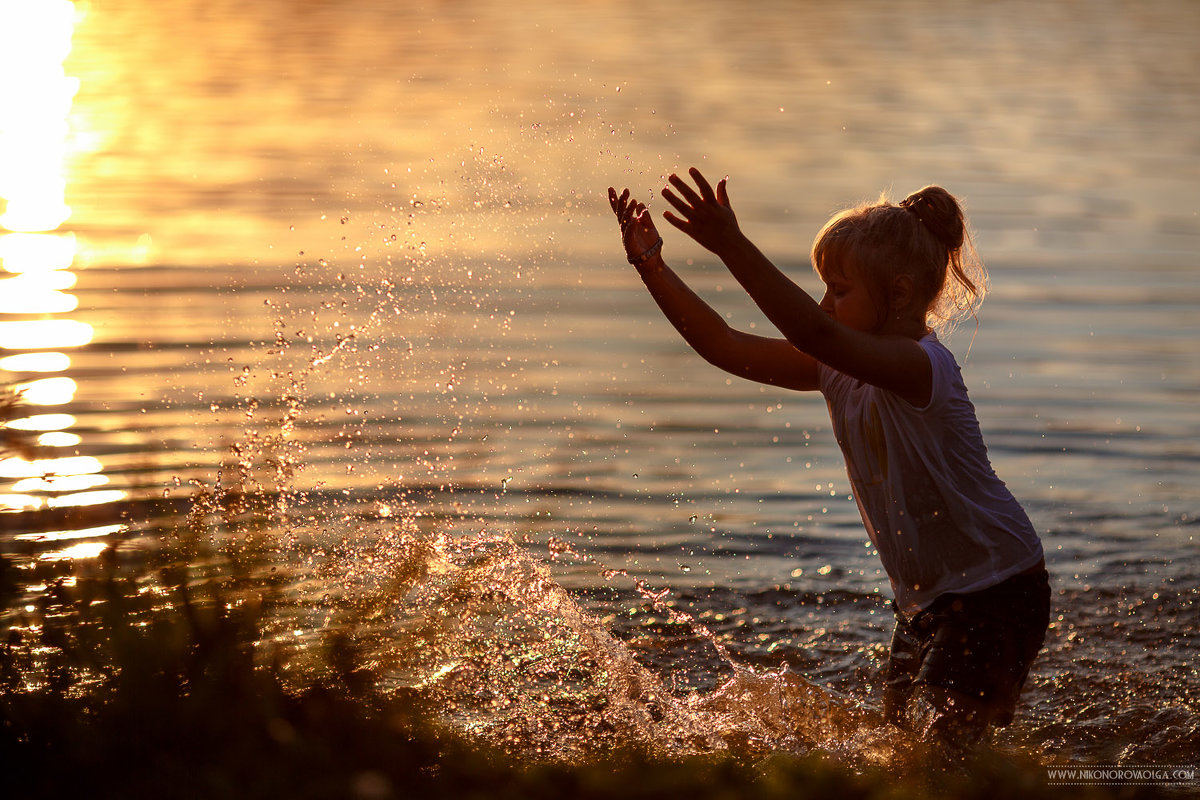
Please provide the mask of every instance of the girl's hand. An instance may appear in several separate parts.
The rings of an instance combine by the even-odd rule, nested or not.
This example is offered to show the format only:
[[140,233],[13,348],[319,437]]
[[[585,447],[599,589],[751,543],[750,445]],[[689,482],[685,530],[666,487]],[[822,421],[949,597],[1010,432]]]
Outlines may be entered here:
[[683,217],[678,217],[668,211],[664,213],[664,218],[689,236],[706,249],[718,255],[742,235],[727,195],[725,178],[721,179],[714,190],[697,168],[690,168],[689,173],[698,188],[694,189],[674,173],[668,179],[678,192],[678,196],[669,186],[662,191],[663,196]]
[[652,218],[644,204],[631,199],[629,190],[625,189],[619,196],[611,186],[608,191],[610,205],[618,220],[627,257],[631,260],[635,260],[647,253],[659,243],[660,237]]

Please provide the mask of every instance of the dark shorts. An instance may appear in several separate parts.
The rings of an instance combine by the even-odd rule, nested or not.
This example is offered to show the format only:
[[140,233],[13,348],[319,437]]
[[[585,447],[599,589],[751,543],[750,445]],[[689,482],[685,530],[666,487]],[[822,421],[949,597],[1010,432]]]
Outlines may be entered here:
[[992,724],[1007,725],[1012,719],[1016,704],[1031,664],[1041,648],[1049,622],[1050,590],[1046,570],[1014,576],[992,587],[969,594],[942,594],[927,608],[908,620],[897,612],[884,699],[885,712],[892,721],[899,719],[915,689],[922,684],[951,690],[983,703]]

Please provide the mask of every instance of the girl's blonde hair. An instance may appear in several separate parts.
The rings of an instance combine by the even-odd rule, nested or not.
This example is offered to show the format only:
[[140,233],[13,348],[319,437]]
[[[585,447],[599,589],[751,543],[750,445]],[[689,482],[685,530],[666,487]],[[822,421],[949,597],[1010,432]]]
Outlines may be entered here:
[[987,271],[975,252],[960,203],[947,190],[937,186],[926,186],[895,205],[882,196],[879,201],[844,210],[829,220],[813,241],[812,263],[820,275],[844,270],[848,263],[855,263],[869,282],[882,314],[889,313],[891,281],[900,274],[912,277],[915,297],[926,309],[926,325],[946,335],[965,317],[974,316],[988,289]]

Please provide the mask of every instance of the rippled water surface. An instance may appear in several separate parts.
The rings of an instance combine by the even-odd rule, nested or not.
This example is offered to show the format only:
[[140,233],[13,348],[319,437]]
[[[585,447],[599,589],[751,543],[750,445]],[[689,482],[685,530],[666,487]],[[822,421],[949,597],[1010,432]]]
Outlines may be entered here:
[[[1200,420],[1194,393],[1200,378],[1200,59],[1194,45],[1200,8],[1190,2],[969,4],[949,11],[934,3],[605,4],[599,11],[517,4],[123,2],[75,4],[72,14],[28,23],[71,39],[64,72],[28,70],[32,98],[74,97],[17,116],[46,147],[8,187],[6,227],[32,232],[0,234],[2,379],[28,388],[18,425],[43,437],[41,451],[0,460],[1,546],[23,569],[43,560],[93,558],[107,546],[135,553],[202,487],[252,485],[274,498],[268,518],[296,580],[296,637],[315,636],[349,596],[373,598],[374,673],[385,683],[442,687],[458,724],[512,746],[553,749],[643,737],[669,748],[716,747],[735,733],[776,747],[878,752],[883,734],[870,727],[891,625],[885,578],[862,530],[821,400],[725,378],[687,350],[623,262],[603,190],[626,184],[656,207],[665,175],[693,164],[726,175],[742,227],[804,286],[817,289],[806,257],[812,236],[832,211],[865,198],[939,182],[964,198],[994,285],[976,326],[964,323],[953,339],[997,467],[1042,531],[1055,588],[1055,619],[1017,722],[1000,740],[1044,757],[1177,764],[1197,761]],[[668,232],[667,259],[738,326],[767,326],[712,257]],[[63,185],[57,205],[28,188]]]

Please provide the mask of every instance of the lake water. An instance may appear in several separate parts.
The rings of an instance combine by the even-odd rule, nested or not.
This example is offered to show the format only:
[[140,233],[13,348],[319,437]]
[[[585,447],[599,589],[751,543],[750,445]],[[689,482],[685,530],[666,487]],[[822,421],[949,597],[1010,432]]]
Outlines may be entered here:
[[[888,189],[895,197],[936,182],[963,198],[994,286],[979,316],[952,338],[997,467],[1042,532],[1054,587],[1054,620],[1016,723],[997,738],[1045,760],[1194,765],[1199,759],[1200,408],[1200,135],[1200,5],[1188,2],[931,3],[605,3],[596,8],[525,3],[213,2],[40,3],[20,21],[28,41],[57,43],[0,62],[26,88],[5,102],[6,209],[0,238],[2,379],[28,388],[22,426],[42,434],[43,452],[0,461],[1,546],[19,565],[147,548],[199,487],[263,489],[280,558],[295,574],[296,615],[265,634],[308,643],[370,599],[370,625],[360,625],[379,681],[443,691],[449,718],[483,738],[566,756],[590,742],[647,739],[673,751],[718,746],[734,731],[767,747],[879,753],[886,736],[854,716],[877,705],[891,622],[885,578],[862,530],[821,399],[740,382],[708,367],[674,334],[623,260],[604,192],[625,185],[657,209],[666,174],[696,165],[729,183],[743,229],[805,288],[819,289],[807,259],[812,236],[833,211]],[[668,232],[666,259],[739,327],[768,327],[713,257]]]

